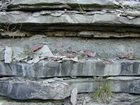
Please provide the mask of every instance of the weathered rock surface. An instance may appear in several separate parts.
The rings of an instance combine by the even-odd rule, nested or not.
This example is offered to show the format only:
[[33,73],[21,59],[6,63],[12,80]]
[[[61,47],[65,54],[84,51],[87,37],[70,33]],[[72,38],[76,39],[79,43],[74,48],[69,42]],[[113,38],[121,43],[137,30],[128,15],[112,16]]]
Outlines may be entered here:
[[[125,93],[120,93],[118,94],[114,94],[112,98],[108,99],[107,103],[96,102],[95,99],[93,102],[93,94],[80,94],[76,95],[78,96],[78,101],[77,105],[82,105],[80,104],[87,105],[139,105],[140,101],[140,96],[136,95],[132,95]],[[11,100],[7,100],[2,98],[0,101],[0,104],[3,105],[10,105],[8,104],[13,105],[63,105],[61,104],[66,105],[71,105],[71,103],[70,103],[68,98],[63,100],[64,101],[58,101],[60,100],[56,101],[49,102],[47,101],[29,101],[31,102],[27,101],[22,102],[18,101],[18,102]]]
[[30,10],[28,9],[34,10],[49,9],[55,9],[53,8],[58,9],[76,9],[80,8],[81,4],[82,6],[83,4],[86,9],[94,7],[94,6],[99,7],[105,6],[106,7],[116,7],[117,5],[112,2],[108,0],[104,1],[100,0],[90,0],[86,1],[82,0],[78,1],[80,0],[68,0],[70,1],[64,0],[50,0],[52,1],[46,0],[33,0],[35,1],[29,0],[30,1],[24,0],[19,1],[17,0],[13,0],[8,7],[8,9],[17,10]]
[[93,102],[93,97],[92,99],[93,94],[88,95],[84,94],[79,94],[78,96],[79,98],[78,105],[82,104],[85,105],[139,105],[140,101],[138,100],[140,100],[140,96],[138,95],[132,95],[125,93],[120,93],[118,94],[114,94],[113,97],[112,97],[105,102],[99,102],[97,101],[96,103],[95,99]]
[[38,99],[46,100],[50,99],[59,100],[65,99],[66,97],[70,96],[70,89],[68,84],[64,82],[61,82],[53,80],[47,80],[33,81],[26,79],[16,78],[18,79],[1,79],[0,82],[0,95],[3,96],[8,97],[14,99],[21,100]]
[[[139,17],[133,18],[135,19],[130,19],[125,16],[123,16],[123,14],[125,15],[122,10],[122,12],[115,11],[117,10],[112,11],[112,13],[108,13],[107,10],[106,11],[94,12],[94,11],[92,12],[82,13],[80,15],[78,11],[66,11],[68,12],[62,11],[46,11],[36,12],[32,13],[28,12],[15,11],[9,12],[0,12],[0,23],[10,23],[10,25],[18,23],[34,23],[43,24],[41,23],[52,24],[62,23],[69,24],[82,24],[86,23],[95,24],[118,24],[118,25],[122,24],[135,25],[139,25]],[[120,16],[117,16],[117,14],[120,14]],[[130,15],[131,17],[130,13],[128,16]]]
[[12,48],[7,46],[5,48],[4,61],[6,63],[11,63],[12,61]]
[[[97,77],[107,76],[110,84],[111,91],[117,93],[126,93],[114,97],[108,100],[106,104],[109,105],[140,105],[140,60],[139,62],[140,55],[139,51],[140,47],[140,43],[139,39],[140,35],[140,4],[139,0],[0,0],[0,37],[3,38],[11,38],[9,39],[0,39],[0,96],[2,96],[13,99],[18,100],[19,102],[0,100],[0,105],[9,105],[7,104],[16,105],[39,105],[37,104],[46,105],[69,105],[73,104],[82,105],[105,105],[104,103],[100,103],[92,100],[92,96],[86,95],[85,97],[82,93],[94,92],[100,84]],[[98,38],[107,38],[114,37],[123,39],[96,39],[88,40],[89,39],[66,38],[61,36],[83,37]],[[70,51],[74,52],[76,56],[71,55],[59,56],[58,58],[59,53],[64,53]],[[40,34],[30,38],[26,38],[26,36],[31,36],[36,34]],[[19,103],[23,100],[31,100],[24,103]],[[32,100],[45,100],[42,102],[36,102]],[[86,54],[86,57],[81,57],[82,54]],[[59,35],[59,38],[54,38]],[[129,93],[134,94],[136,95],[130,95]],[[117,56],[119,60],[115,59]],[[70,94],[71,96],[71,103],[70,100]],[[16,37],[22,37],[19,39]],[[134,37],[130,39],[129,37]],[[127,37],[125,40],[124,37]],[[53,37],[46,37],[51,36]]]
[[[19,61],[17,56],[21,55],[23,55],[24,47],[26,46],[30,46],[30,48],[34,47],[34,46],[39,44],[40,43],[47,43],[48,46],[53,53],[57,50],[59,52],[63,51],[67,51],[70,47],[73,51],[77,51],[76,52],[83,50],[82,51],[88,50],[94,52],[96,52],[96,58],[107,58],[115,59],[118,54],[122,54],[128,52],[129,52],[133,55],[134,55],[139,58],[140,56],[139,50],[140,48],[140,43],[139,38],[132,38],[108,39],[90,39],[88,40],[84,38],[84,39],[79,38],[75,37],[47,37],[47,38],[43,35],[34,35],[34,36],[22,39],[20,38],[11,38],[10,40],[5,38],[4,39],[0,39],[0,43],[2,46],[7,46],[12,47],[14,55],[17,55],[13,58],[16,58],[18,62]],[[2,47],[2,48],[3,49],[5,47]],[[19,53],[20,51],[21,53],[21,54]],[[23,56],[19,56],[21,57]],[[2,54],[3,56],[3,53]]]
[[[46,35],[47,36],[70,36],[93,37],[100,37],[104,38],[115,37],[139,37],[140,29],[139,24],[140,26],[140,9],[139,11],[140,5],[139,7],[140,2],[133,1],[119,0],[104,0],[106,1],[98,0],[87,0],[89,1],[81,0],[82,1],[76,0],[51,0],[53,1],[45,0],[33,0],[35,1],[29,0],[14,0],[10,1],[6,1],[5,3],[1,3],[0,11],[0,36],[3,37],[21,37],[30,36],[34,34],[35,33],[42,33]],[[113,33],[105,34],[105,35],[98,31],[100,31],[107,32],[105,31],[111,32]],[[8,12],[1,10],[13,10]],[[118,34],[117,34],[113,32],[118,32]],[[17,11],[12,11],[15,10]]]
[[[97,87],[100,83],[101,82],[97,80],[99,79],[86,78],[88,79],[71,79],[65,80],[55,79],[37,80],[36,81],[32,80],[17,78],[18,79],[10,78],[8,79],[0,79],[0,95],[14,99],[21,100],[25,100],[38,99],[47,100],[51,99],[58,100],[65,99],[65,98],[70,96],[70,90],[74,89],[72,88],[77,88],[78,92],[78,93],[93,92],[97,89]],[[110,83],[110,87],[112,92],[123,93],[129,93],[140,94],[140,86],[139,81],[140,83],[140,77],[110,77],[108,79]]]
[[[55,9],[53,8],[58,9],[80,9],[89,10],[94,8],[92,7],[97,8],[101,7],[115,8],[119,8],[119,6],[124,6],[125,8],[125,6],[133,8],[139,8],[140,6],[139,7],[139,2],[133,1],[135,0],[130,1],[122,0],[104,0],[106,1],[98,0],[87,0],[89,1],[81,0],[80,1],[78,0],[51,0],[52,1],[46,0],[33,0],[35,1],[29,0],[14,0],[8,5],[8,9],[13,10],[34,10],[51,9]],[[82,5],[84,7],[82,8]]]
[[[138,16],[134,16],[134,18],[130,19],[121,12],[119,13],[115,11],[111,13],[106,11],[107,12],[102,11],[98,13],[94,12],[88,12],[84,14],[80,14],[79,12],[73,11],[67,11],[69,12],[61,11],[45,11],[30,13],[18,11],[13,11],[11,12],[0,12],[0,24],[1,24],[0,28],[5,30],[8,31],[13,31],[14,27],[16,31],[23,31],[34,32],[43,33],[48,32],[47,35],[48,36],[64,36],[62,35],[70,36],[82,36],[82,34],[78,32],[85,31],[89,31],[89,34],[87,34],[87,37],[91,36],[92,37],[96,36],[97,35],[101,37],[104,35],[99,35],[93,32],[90,33],[90,31],[104,31],[108,30],[108,32],[121,32],[123,33],[119,36],[122,37],[139,37],[139,35],[126,34],[129,33],[133,32],[135,33],[139,33],[139,31],[140,19]],[[22,33],[18,35],[21,36],[26,36],[26,34]],[[2,32],[1,36],[5,36],[7,33],[5,34]],[[59,33],[53,33],[53,31],[57,31]],[[10,29],[7,29],[7,27],[10,27]],[[123,35],[124,32],[126,32],[127,33]],[[90,27],[87,27],[87,23],[88,25]],[[120,16],[116,15],[119,14],[120,14]],[[14,34],[17,35],[19,34]],[[109,37],[112,35],[108,36]],[[61,26],[60,24],[61,22]]]
[[140,63],[139,61],[127,60],[123,60],[113,61],[112,63],[108,64],[107,65],[104,61],[98,60],[88,60],[76,62],[72,61],[64,61],[61,63],[60,63],[56,61],[52,61],[42,60],[37,63],[32,64],[22,63],[13,62],[9,64],[6,64],[2,62],[0,62],[0,74],[2,77],[7,76],[14,76],[27,77],[40,78],[55,77],[53,76],[60,77],[79,77],[77,76],[85,77],[104,76],[109,76],[130,75],[139,75],[140,73]]
[[[108,78],[108,79],[110,83],[110,87],[112,92],[123,93],[129,93],[140,94],[140,86],[139,81],[140,83],[140,77],[112,77]],[[98,85],[100,85],[100,81],[99,83],[98,79],[86,78],[88,79],[75,79],[67,80],[67,83],[69,83],[71,87],[71,89],[76,88],[77,88],[79,93],[86,92],[94,92],[97,88]]]
[[75,89],[72,89],[71,93],[71,97],[70,100],[72,104],[72,105],[76,105],[77,103],[77,92],[78,94],[77,88],[73,88]]
[[117,91],[122,92],[126,92],[127,94],[127,92],[136,94],[140,94],[140,78],[138,77],[110,77],[107,79],[111,80],[111,90],[114,92],[119,92]]

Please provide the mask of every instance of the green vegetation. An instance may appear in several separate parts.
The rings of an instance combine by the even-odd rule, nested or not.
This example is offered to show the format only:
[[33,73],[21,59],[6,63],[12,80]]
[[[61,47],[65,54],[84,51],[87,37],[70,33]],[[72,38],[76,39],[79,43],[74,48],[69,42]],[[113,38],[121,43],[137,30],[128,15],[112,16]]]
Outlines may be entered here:
[[99,84],[97,88],[94,92],[93,97],[96,101],[103,102],[105,103],[107,99],[113,96],[113,95],[110,89],[110,85],[108,80],[101,78],[99,79],[98,80]]
[[35,52],[31,50],[27,49],[23,49],[25,50],[22,52],[21,51],[19,55],[23,55],[30,56],[30,57],[36,54],[35,53]]
[[85,11],[84,7],[82,6],[84,5],[78,4],[79,8],[79,12],[82,13],[86,12]]

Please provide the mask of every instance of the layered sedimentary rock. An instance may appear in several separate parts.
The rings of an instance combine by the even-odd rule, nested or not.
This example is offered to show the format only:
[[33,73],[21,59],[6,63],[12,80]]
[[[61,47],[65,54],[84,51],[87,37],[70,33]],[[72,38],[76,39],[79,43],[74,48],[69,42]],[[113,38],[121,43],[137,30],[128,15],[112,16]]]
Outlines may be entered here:
[[[79,1],[73,0],[69,1],[65,0],[61,1],[60,0],[46,1],[47,0],[41,1],[23,1],[13,0],[13,1],[6,3],[7,9],[6,7],[7,12],[5,11],[1,11],[0,14],[0,26],[1,36],[29,36],[34,33],[42,33],[47,35],[45,36],[71,36],[92,37],[108,37],[139,37],[139,26],[140,22],[139,21],[140,19],[139,2],[133,1],[118,1],[112,0],[100,1],[96,0],[84,1]],[[98,31],[109,32],[113,32],[105,35],[102,35],[102,32],[101,32]],[[118,32],[118,34],[113,34],[111,33]],[[2,8],[3,4],[5,7],[5,3],[4,2],[1,7]],[[10,32],[14,32],[14,34],[10,34]],[[10,10],[16,10],[14,11],[8,11]],[[3,32],[4,30],[8,32]],[[20,35],[18,34],[21,33]]]
[[48,100],[49,99],[59,100],[64,99],[69,96],[70,96],[70,89],[68,84],[64,82],[65,83],[53,80],[45,80],[37,81],[31,80],[33,81],[26,79],[22,79],[18,78],[16,79],[1,79],[0,84],[0,94],[1,96],[5,96],[13,99],[23,100],[36,99]]
[[18,76],[25,77],[41,78],[54,77],[85,77],[104,76],[111,76],[128,75],[126,76],[133,75],[139,75],[140,73],[140,62],[138,61],[127,60],[125,61],[121,60],[111,62],[113,63],[107,64],[103,61],[99,60],[91,60],[75,62],[73,61],[64,61],[61,63],[60,63],[56,61],[46,61],[44,60],[37,63],[32,64],[20,63],[13,62],[9,64],[6,64],[2,62],[0,62],[0,74],[2,77],[7,76],[13,76],[20,77]]
[[[86,79],[75,79],[63,80],[58,78],[42,80],[32,80],[15,78],[10,78],[8,79],[1,79],[0,84],[0,94],[1,96],[5,96],[14,99],[22,100],[37,99],[47,100],[49,99],[58,100],[65,99],[65,98],[70,96],[70,91],[74,88],[78,89],[78,93],[85,92],[94,92],[97,88],[98,84],[100,87],[100,81],[97,80],[99,79],[94,79],[90,78]],[[140,86],[139,81],[140,83],[140,78],[138,77],[109,77],[108,79],[110,83],[110,87],[112,92],[118,92],[118,93],[122,92],[129,93],[140,94],[140,89],[139,91]]]
[[[140,60],[139,46],[140,42],[139,40],[140,34],[140,2],[135,0],[1,0],[0,3],[0,73],[0,104],[5,105],[11,104],[16,105],[26,104],[33,105],[39,104],[44,105],[69,105],[73,104],[82,105],[102,105],[95,99],[93,103],[93,95],[85,94],[89,92],[93,94],[98,88],[102,88],[101,84],[103,81],[99,80],[102,78],[106,80],[112,93],[122,93],[112,98],[109,98],[106,104],[111,105],[139,105],[140,101]],[[5,100],[8,98],[18,100],[18,102],[11,100]],[[77,38],[79,37],[87,37],[85,38]],[[74,89],[76,94],[73,94]],[[71,96],[71,102],[69,101]],[[38,102],[34,101],[38,99]],[[25,103],[22,102],[23,99]],[[114,39],[119,38],[121,39]]]
[[50,9],[67,9],[65,8],[70,9],[79,9],[77,8],[81,9],[81,8],[85,10],[90,10],[96,8],[103,8],[101,7],[108,8],[119,8],[120,6],[124,6],[125,8],[125,6],[133,8],[139,8],[139,2],[135,2],[134,0],[126,1],[128,0],[104,0],[106,1],[98,0],[87,0],[89,1],[82,0],[78,1],[80,0],[68,0],[70,1],[64,0],[50,0],[52,1],[46,0],[33,0],[35,1],[29,0],[20,1],[18,0],[13,0],[12,2],[8,2],[11,4],[8,5],[9,9],[24,10],[33,10]]

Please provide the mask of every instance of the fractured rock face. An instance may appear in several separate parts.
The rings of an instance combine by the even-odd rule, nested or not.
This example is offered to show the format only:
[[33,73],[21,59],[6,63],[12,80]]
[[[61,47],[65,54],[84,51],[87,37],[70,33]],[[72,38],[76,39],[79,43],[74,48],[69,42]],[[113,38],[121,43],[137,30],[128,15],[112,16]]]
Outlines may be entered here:
[[36,99],[49,100],[47,99],[59,100],[64,99],[69,96],[70,96],[70,89],[68,84],[66,83],[55,81],[50,82],[49,80],[45,80],[33,81],[26,79],[1,79],[0,82],[0,94],[1,96],[5,96],[13,99],[23,100]]

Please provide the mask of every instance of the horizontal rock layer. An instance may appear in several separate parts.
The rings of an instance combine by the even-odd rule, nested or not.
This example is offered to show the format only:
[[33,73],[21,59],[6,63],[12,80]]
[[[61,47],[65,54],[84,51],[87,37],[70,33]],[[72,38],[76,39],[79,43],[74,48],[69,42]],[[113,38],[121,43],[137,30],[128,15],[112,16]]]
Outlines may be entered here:
[[[33,48],[34,46],[44,42],[46,43],[52,52],[56,52],[56,51],[60,52],[63,51],[67,51],[70,49],[77,52],[82,50],[83,51],[88,50],[94,52],[96,52],[96,54],[95,58],[107,58],[115,59],[118,54],[124,54],[127,52],[131,53],[131,54],[136,56],[136,58],[139,58],[140,56],[140,45],[139,47],[140,43],[139,38],[134,38],[110,39],[88,39],[84,38],[66,37],[47,37],[43,35],[37,34],[31,37],[25,38],[10,38],[10,40],[5,38],[6,39],[0,39],[0,45],[3,47],[0,47],[0,59],[3,60],[4,50],[5,46],[13,47],[12,48],[14,52],[17,52],[22,51],[21,49],[25,48],[29,46],[29,48]],[[16,47],[20,49],[21,50],[16,49]]]
[[[87,105],[107,105],[105,104],[112,105],[127,105],[125,104],[130,105],[139,105],[140,101],[140,96],[136,95],[132,95],[131,93],[131,95],[127,93],[123,94],[125,93],[122,93],[118,94],[113,94],[113,98],[112,96],[109,100],[110,101],[106,103],[94,102],[93,99],[93,94],[89,95],[90,94],[78,94],[77,101],[77,105],[82,105],[80,104]],[[61,104],[67,105],[71,105],[70,101],[69,103],[69,98],[66,99],[62,101],[52,101],[54,102],[42,101],[43,100],[39,101],[40,100],[36,101],[25,101],[25,99],[23,103],[23,101],[18,101],[18,102],[11,100],[7,100],[2,98],[0,101],[0,104],[3,105],[10,105],[8,104],[13,105],[57,105],[55,104],[59,105],[63,105]]]
[[[85,79],[75,79],[65,80],[54,78],[56,79],[36,80],[38,81],[32,80],[32,81],[28,79],[11,78],[7,79],[2,78],[1,80],[0,78],[0,95],[3,96],[8,97],[13,99],[22,100],[40,99],[45,100],[51,99],[56,100],[60,100],[70,96],[70,92],[73,88],[77,88],[78,89],[78,93],[89,92],[94,92],[97,88],[97,87],[101,85],[100,83],[102,83],[96,79],[89,78]],[[108,79],[110,84],[109,84],[112,92],[132,93],[139,94],[140,94],[140,86],[139,81],[140,83],[140,77],[109,77]]]
[[126,0],[104,0],[106,1],[98,0],[87,0],[89,1],[81,0],[50,0],[52,1],[46,0],[33,0],[35,1],[29,0],[14,0],[11,2],[9,2],[8,9],[11,10],[33,10],[50,9],[80,9],[89,10],[95,8],[118,8],[122,6],[125,7],[138,8],[140,7],[140,3],[133,0],[128,1]]
[[[68,0],[70,1],[64,0],[51,0],[53,1],[45,0],[36,0],[32,1],[26,0],[12,0],[11,2],[5,1],[5,4],[4,2],[0,2],[0,7],[1,9],[16,10],[16,11],[7,12],[5,11],[1,11],[0,14],[0,35],[1,37],[18,36],[28,36],[33,35],[36,33],[42,33],[46,35],[47,36],[73,36],[102,38],[117,37],[121,38],[124,37],[140,37],[139,33],[140,33],[139,29],[140,21],[140,9],[139,2],[132,0],[104,0],[106,1],[98,0],[91,0],[87,1],[83,0]],[[104,32],[111,32],[113,33],[104,34]],[[113,32],[117,32],[119,34],[117,34]],[[138,9],[133,9],[136,8]],[[22,11],[25,10],[27,11]]]
[[22,79],[18,78],[20,79],[1,79],[0,82],[0,94],[1,96],[5,96],[13,99],[25,100],[34,99],[40,99],[45,100],[50,99],[59,100],[64,99],[69,96],[70,96],[70,89],[68,84],[61,82],[48,80],[36,81],[33,80],[33,81],[26,79]]
[[[113,11],[109,11],[105,10],[103,11],[94,11],[83,13],[81,13],[77,11],[46,11],[36,12],[32,13],[28,12],[15,11],[9,12],[0,12],[0,23],[4,23],[9,26],[10,25],[18,23],[35,23],[42,24],[40,23],[49,24],[56,24],[60,23],[71,24],[104,24],[115,24],[122,25],[120,24],[136,25],[136,26],[140,24],[139,19],[139,17],[134,18],[136,17],[135,16],[131,18],[125,16],[133,16],[132,14],[128,14],[127,11],[129,12],[127,9],[125,12],[120,10],[120,11],[115,10]],[[22,29],[22,26],[21,27]]]
[[[112,92],[127,93],[131,93],[140,94],[140,86],[139,81],[140,83],[140,77],[111,77],[107,78],[109,81],[110,88]],[[70,84],[71,88],[71,89],[76,87],[77,88],[79,93],[82,92],[94,92],[97,88],[97,86],[103,86],[100,84],[102,83],[97,80],[99,79],[95,80],[97,79],[92,79],[86,78],[88,79],[73,79],[66,81]]]
[[0,62],[0,75],[1,77],[8,76],[27,77],[39,78],[56,77],[85,77],[104,76],[110,76],[129,75],[139,75],[140,73],[140,61],[123,60],[121,61],[113,61],[112,63],[108,64],[107,65],[104,61],[98,60],[91,60],[75,62],[73,61],[64,61],[61,63],[60,63],[56,61],[47,61],[43,60],[39,62],[34,64],[30,64],[18,63],[14,62],[9,64],[6,64],[2,62]]
[[[1,36],[4,36],[3,32],[6,31],[8,36],[8,32],[13,32],[13,37],[15,33],[16,34],[20,34],[20,31],[36,33],[43,33],[47,35],[48,36],[85,36],[96,37],[96,35],[100,37],[104,37],[104,33],[102,36],[102,34],[98,35],[99,34],[93,31],[113,32],[118,32],[122,34],[120,35],[111,35],[117,37],[139,37],[139,35],[133,35],[130,33],[139,33],[139,30],[140,20],[139,16],[133,16],[133,12],[129,13],[124,12],[119,12],[115,10],[110,12],[106,11],[97,11],[82,13],[74,11],[49,11],[33,12],[35,13],[17,11],[7,12],[0,12],[0,30]],[[124,36],[123,33],[127,33]],[[28,34],[24,33],[26,34],[25,35],[30,35]],[[140,11],[138,11],[139,13],[140,15]],[[25,36],[24,35],[20,35],[23,36]],[[56,33],[53,32],[55,31]]]

